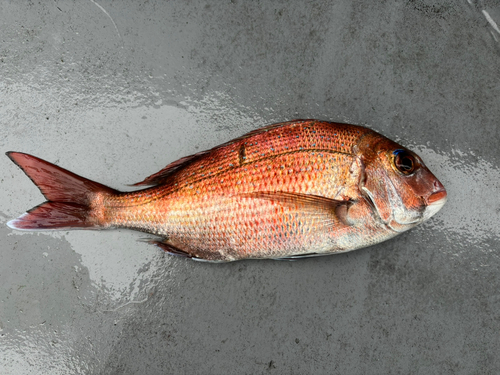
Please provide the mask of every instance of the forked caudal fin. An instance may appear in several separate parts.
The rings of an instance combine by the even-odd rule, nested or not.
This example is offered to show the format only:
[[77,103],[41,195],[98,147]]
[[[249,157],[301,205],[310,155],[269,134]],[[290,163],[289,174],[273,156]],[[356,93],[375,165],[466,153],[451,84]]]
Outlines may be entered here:
[[100,228],[99,219],[95,214],[94,206],[100,196],[119,193],[117,191],[100,184],[84,178],[48,162],[28,154],[13,152],[6,152],[7,156],[17,165],[21,168],[40,190],[48,201],[33,208],[19,217],[7,223],[10,228],[21,230],[50,230],[73,229],[93,229]]

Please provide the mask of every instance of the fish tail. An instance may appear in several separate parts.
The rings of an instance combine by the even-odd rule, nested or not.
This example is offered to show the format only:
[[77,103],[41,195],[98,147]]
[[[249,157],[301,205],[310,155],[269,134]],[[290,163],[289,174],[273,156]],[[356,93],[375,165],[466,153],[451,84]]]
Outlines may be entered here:
[[82,177],[48,162],[31,155],[17,152],[6,152],[7,156],[17,165],[21,168],[40,190],[45,197],[47,201],[33,208],[19,217],[7,223],[10,228],[20,230],[51,230],[74,229],[96,229],[105,227],[103,197],[110,195],[117,194],[118,191]]

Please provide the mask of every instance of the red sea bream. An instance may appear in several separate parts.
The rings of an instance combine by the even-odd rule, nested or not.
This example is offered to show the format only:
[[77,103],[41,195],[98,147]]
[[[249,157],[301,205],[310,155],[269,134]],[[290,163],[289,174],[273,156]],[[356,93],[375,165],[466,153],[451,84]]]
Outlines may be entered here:
[[182,158],[136,185],[149,187],[133,192],[121,192],[84,178],[31,155],[14,152],[6,153],[37,185],[47,201],[7,224],[12,228],[22,230],[47,230],[129,228],[155,235],[150,241],[169,253],[205,261],[230,261],[253,258],[291,259],[350,251],[381,242],[409,229],[430,218],[445,204],[447,195],[444,187],[415,153],[365,127],[314,120],[296,120],[268,126],[204,152]]

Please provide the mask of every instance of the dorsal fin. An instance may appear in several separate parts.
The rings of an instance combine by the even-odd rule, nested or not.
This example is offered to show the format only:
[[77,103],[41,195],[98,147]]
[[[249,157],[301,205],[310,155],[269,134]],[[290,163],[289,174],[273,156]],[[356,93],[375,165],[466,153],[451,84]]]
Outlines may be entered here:
[[316,120],[294,120],[291,121],[274,124],[269,125],[252,131],[244,135],[227,142],[208,150],[184,157],[169,164],[158,172],[148,177],[142,181],[134,184],[131,186],[158,185],[164,183],[171,175],[207,154],[213,151],[242,140],[267,131],[285,126],[296,122],[297,124],[305,122],[318,121]]
[[191,155],[182,158],[169,164],[164,168],[158,172],[148,177],[144,180],[140,182],[133,184],[132,186],[154,185],[158,185],[166,181],[173,173],[182,168],[186,166],[211,151],[212,150],[207,150]]
[[272,124],[253,130],[224,144],[220,146],[224,146],[241,140],[246,139],[255,135],[267,132],[271,130],[284,127],[293,124],[297,124],[297,125],[305,123],[311,123],[318,122],[318,120],[312,119],[296,119],[294,120]]

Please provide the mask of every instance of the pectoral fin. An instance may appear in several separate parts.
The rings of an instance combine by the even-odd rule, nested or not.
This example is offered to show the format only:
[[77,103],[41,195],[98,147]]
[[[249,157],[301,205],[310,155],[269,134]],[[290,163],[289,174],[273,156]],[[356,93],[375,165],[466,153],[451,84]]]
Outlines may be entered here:
[[269,200],[281,205],[295,208],[300,211],[319,217],[325,221],[329,221],[333,225],[337,224],[350,225],[347,219],[347,215],[349,208],[354,202],[350,200],[342,201],[315,195],[307,194],[284,192],[254,192],[240,195],[245,198],[260,199]]

